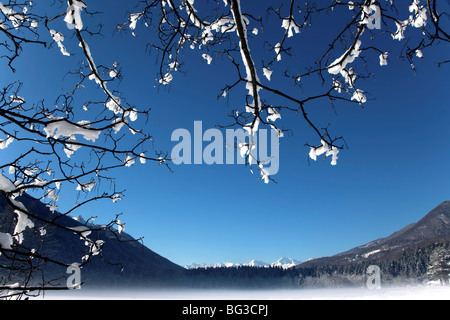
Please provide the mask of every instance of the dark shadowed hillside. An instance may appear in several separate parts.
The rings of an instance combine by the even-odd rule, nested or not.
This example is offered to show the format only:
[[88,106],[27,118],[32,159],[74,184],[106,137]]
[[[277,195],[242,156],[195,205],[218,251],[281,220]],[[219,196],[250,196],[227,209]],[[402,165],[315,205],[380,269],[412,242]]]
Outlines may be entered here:
[[[152,251],[129,235],[123,232],[117,237],[111,230],[93,231],[88,237],[94,241],[101,240],[105,241],[101,255],[93,256],[91,260],[81,271],[81,280],[85,286],[94,285],[105,285],[109,286],[120,285],[135,285],[150,286],[167,285],[179,278],[183,271],[181,267]],[[48,258],[60,261],[66,264],[81,263],[81,258],[88,253],[89,249],[79,237],[71,232],[49,225],[45,225],[41,222],[33,219],[35,228],[25,230],[23,246],[36,250]],[[24,196],[20,200],[32,214],[43,219],[53,219],[57,218],[56,222],[61,225],[72,228],[84,226],[85,221],[80,221],[68,216],[62,216],[57,213],[51,213],[47,207],[37,200]],[[13,220],[17,216],[7,204],[3,197],[0,197],[0,232],[13,233]],[[38,278],[46,281],[66,276],[66,268],[34,259],[31,261],[36,265],[44,263],[42,268],[43,274],[39,273]],[[65,278],[60,283],[65,285]],[[41,230],[46,230],[43,235]]]

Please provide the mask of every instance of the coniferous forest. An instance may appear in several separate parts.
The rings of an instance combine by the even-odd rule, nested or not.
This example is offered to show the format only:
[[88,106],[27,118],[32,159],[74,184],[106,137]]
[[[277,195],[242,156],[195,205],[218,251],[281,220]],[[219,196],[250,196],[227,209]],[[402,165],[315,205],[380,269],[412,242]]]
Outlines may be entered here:
[[247,266],[211,268],[200,268],[185,271],[185,276],[180,280],[180,284],[194,287],[209,288],[240,288],[253,289],[276,288],[306,288],[345,287],[365,287],[368,278],[367,271],[370,265],[377,265],[381,271],[381,285],[386,286],[391,286],[409,284],[421,284],[426,285],[432,281],[436,281],[442,284],[448,284],[450,271],[450,240],[446,239],[407,249],[402,252],[384,256],[383,260],[372,260],[368,259],[364,262],[329,265],[298,266],[288,269],[284,269],[280,267],[251,267]]

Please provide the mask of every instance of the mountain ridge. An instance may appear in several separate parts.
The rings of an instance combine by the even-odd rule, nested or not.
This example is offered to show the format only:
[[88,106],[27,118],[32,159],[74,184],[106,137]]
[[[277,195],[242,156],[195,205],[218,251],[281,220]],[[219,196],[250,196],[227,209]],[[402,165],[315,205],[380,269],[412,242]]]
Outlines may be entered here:
[[396,255],[409,248],[415,247],[435,241],[450,238],[450,201],[444,201],[417,222],[412,223],[384,238],[377,239],[362,245],[329,257],[323,257],[309,260],[296,266],[296,268],[329,265],[340,265],[352,262],[363,262],[368,260],[381,261],[386,257]]
[[[156,253],[125,232],[118,234],[106,229],[99,231],[92,231],[88,238],[98,241],[104,241],[100,255],[92,256],[90,261],[81,270],[81,281],[89,285],[116,285],[120,286],[127,285],[164,285],[181,276],[183,272],[183,268]],[[23,245],[28,248],[36,248],[41,255],[68,265],[81,262],[82,257],[90,250],[78,235],[54,226],[45,224],[41,221],[31,218],[34,223],[34,229],[25,229]],[[69,228],[91,227],[80,217],[73,217],[62,215],[57,212],[52,213],[45,204],[27,195],[23,195],[19,199],[31,214],[45,220],[56,219],[59,225]],[[0,232],[6,232],[11,233],[11,227],[16,216],[12,209],[7,203],[3,196],[0,196]],[[62,266],[50,264],[44,264],[40,270],[46,280],[52,279],[67,278],[66,269]],[[36,233],[40,228],[45,228],[45,233]],[[64,280],[59,284],[64,285]]]

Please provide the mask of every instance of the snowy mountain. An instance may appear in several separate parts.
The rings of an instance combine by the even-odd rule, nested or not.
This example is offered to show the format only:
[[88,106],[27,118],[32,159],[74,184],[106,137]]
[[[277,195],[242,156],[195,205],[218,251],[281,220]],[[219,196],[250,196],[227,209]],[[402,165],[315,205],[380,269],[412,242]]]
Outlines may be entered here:
[[301,261],[291,258],[287,258],[283,257],[278,260],[270,264],[270,266],[275,267],[282,267],[283,269],[287,269],[295,266],[300,264],[301,262]]
[[287,269],[300,264],[300,261],[292,258],[283,257],[278,260],[272,263],[267,263],[263,261],[257,260],[254,259],[242,264],[238,263],[233,263],[229,262],[225,263],[200,264],[195,263],[187,265],[183,268],[188,269],[198,269],[219,268],[227,268],[244,266],[249,267],[260,267],[258,268],[265,267],[265,268],[272,267],[280,267],[284,269]]
[[253,260],[250,261],[242,265],[249,267],[268,267],[271,265],[267,263],[262,261],[253,259]]

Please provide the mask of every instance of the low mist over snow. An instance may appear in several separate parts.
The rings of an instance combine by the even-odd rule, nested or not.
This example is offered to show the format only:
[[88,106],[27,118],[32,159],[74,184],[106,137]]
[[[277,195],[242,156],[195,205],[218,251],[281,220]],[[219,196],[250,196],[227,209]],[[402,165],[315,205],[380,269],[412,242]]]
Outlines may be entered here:
[[387,287],[376,290],[370,290],[366,288],[317,289],[299,290],[301,289],[291,290],[112,290],[104,291],[100,290],[96,291],[92,290],[74,290],[63,292],[49,292],[43,297],[39,297],[35,299],[63,300],[61,299],[90,299],[113,300],[118,299],[122,300],[126,299],[133,300],[236,300],[450,300],[450,286],[430,285],[427,286]]

